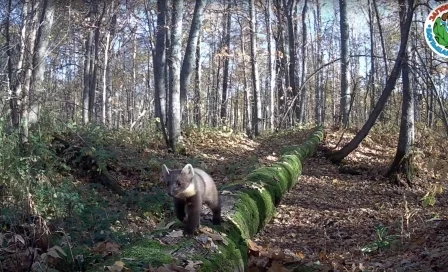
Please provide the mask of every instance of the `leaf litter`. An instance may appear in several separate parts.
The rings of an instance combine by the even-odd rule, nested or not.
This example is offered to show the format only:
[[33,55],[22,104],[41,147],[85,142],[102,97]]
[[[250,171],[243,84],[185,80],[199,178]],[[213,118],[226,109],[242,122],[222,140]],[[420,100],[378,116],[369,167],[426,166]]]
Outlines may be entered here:
[[[254,254],[254,250],[259,252],[275,250],[292,252],[299,257],[301,265],[311,267],[316,271],[442,271],[448,266],[448,201],[442,188],[446,188],[446,179],[434,180],[434,176],[424,175],[432,170],[421,170],[428,167],[424,158],[418,157],[415,162],[417,166],[417,173],[414,187],[410,188],[397,187],[383,177],[395,154],[394,135],[374,131],[358,148],[343,161],[342,166],[352,169],[359,169],[354,175],[340,170],[341,166],[331,164],[321,150],[305,161],[302,175],[299,181],[284,198],[276,210],[277,213],[271,222],[254,238],[249,251],[252,258],[252,271],[284,271],[282,270],[270,270],[275,260],[270,256],[270,262],[266,262],[266,257]],[[341,131],[328,131],[323,145],[333,149],[341,137]],[[429,195],[427,191],[434,192],[434,205],[423,205],[422,201]],[[346,133],[342,139],[338,149],[354,137],[354,133]],[[434,141],[420,147],[424,151],[438,142]],[[276,262],[273,269],[279,269],[279,263],[285,264],[285,260]],[[433,187],[433,182],[441,185]]]

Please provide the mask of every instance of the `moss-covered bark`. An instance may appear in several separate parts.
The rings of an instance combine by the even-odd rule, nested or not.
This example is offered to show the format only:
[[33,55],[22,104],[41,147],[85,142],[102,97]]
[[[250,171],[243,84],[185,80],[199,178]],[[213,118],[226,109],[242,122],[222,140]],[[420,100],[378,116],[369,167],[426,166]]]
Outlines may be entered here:
[[[170,245],[154,245],[154,238],[167,242],[161,236],[166,236],[166,232],[151,235],[149,240],[124,249],[123,255],[127,260],[134,259],[147,264],[158,265],[167,261],[176,261],[180,263],[187,260],[194,261],[202,261],[201,271],[244,271],[247,263],[247,241],[259,231],[272,219],[276,207],[280,202],[284,194],[297,182],[302,170],[302,162],[316,151],[319,142],[323,140],[323,128],[318,128],[303,144],[289,148],[284,148],[284,152],[279,161],[270,166],[258,168],[249,174],[244,182],[230,184],[221,189],[223,201],[223,210],[224,222],[219,226],[211,227],[215,230],[226,234],[224,243],[220,241],[214,241],[218,251],[210,254],[210,249],[205,249],[200,239],[190,239],[179,236],[176,241]],[[130,263],[128,267],[135,271],[139,271],[138,266]],[[125,260],[125,264],[130,262]]]

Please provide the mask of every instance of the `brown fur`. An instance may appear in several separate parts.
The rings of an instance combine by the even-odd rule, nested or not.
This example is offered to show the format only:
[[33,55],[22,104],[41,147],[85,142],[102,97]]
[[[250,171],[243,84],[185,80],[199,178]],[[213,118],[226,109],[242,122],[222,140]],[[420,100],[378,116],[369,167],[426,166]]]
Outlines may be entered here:
[[167,192],[174,200],[174,206],[176,215],[179,220],[185,223],[185,233],[191,236],[200,225],[200,214],[203,202],[213,211],[213,224],[219,225],[221,221],[221,201],[215,184],[212,178],[204,171],[198,168],[194,168],[188,163],[183,169],[168,169],[164,164],[162,168],[162,174],[164,182],[167,184]]

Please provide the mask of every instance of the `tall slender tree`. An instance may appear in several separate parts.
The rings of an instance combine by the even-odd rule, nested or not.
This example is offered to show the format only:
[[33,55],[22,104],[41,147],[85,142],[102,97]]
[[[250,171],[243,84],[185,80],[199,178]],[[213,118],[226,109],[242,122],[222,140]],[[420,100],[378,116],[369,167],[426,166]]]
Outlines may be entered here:
[[201,56],[201,37],[199,36],[197,43],[198,41],[198,43],[196,47],[196,75],[194,93],[194,119],[196,124],[198,128],[200,128],[202,119],[201,106],[201,83],[202,77]]
[[275,127],[275,84],[276,80],[275,65],[275,45],[273,45],[273,41],[274,41],[273,37],[272,28],[272,0],[267,0],[266,15],[266,29],[268,52],[268,81],[269,103],[269,111],[268,115],[269,121],[269,127],[272,131]]
[[32,85],[30,89],[30,101],[29,120],[30,124],[37,122],[39,118],[39,114],[44,93],[45,88],[44,85],[44,77],[46,62],[46,55],[47,57],[50,38],[50,32],[53,26],[55,6],[53,0],[45,0],[42,4],[42,8],[40,16],[35,44],[35,53],[33,57],[33,66],[31,83]]
[[221,120],[221,124],[224,125],[228,124],[227,120],[228,98],[229,74],[230,52],[230,43],[231,21],[231,14],[232,0],[228,0],[227,6],[226,17],[226,24],[224,32],[224,50],[225,50],[223,58],[224,60],[223,82],[222,89],[221,110],[220,114]]
[[182,65],[181,73],[180,78],[180,98],[181,108],[182,112],[186,112],[185,107],[187,96],[188,89],[196,58],[196,54],[197,52],[196,48],[198,45],[198,41],[200,37],[200,31],[202,27],[203,15],[207,0],[197,0],[195,4],[194,12],[189,34],[185,53]]
[[178,152],[181,144],[181,116],[180,93],[180,83],[181,61],[182,38],[183,6],[184,4],[183,0],[173,0],[173,5],[171,21],[172,30],[171,31],[171,53],[169,61],[170,71],[169,69],[171,84],[170,84],[169,117],[169,138],[170,146],[174,152]]
[[[287,26],[289,62],[287,82],[287,87],[291,88],[293,97],[297,97],[296,67],[296,44],[295,36],[294,20],[293,19],[296,7],[298,1],[290,0],[283,0],[283,7],[286,17]],[[295,113],[300,114],[298,109],[296,107],[297,101],[295,98],[293,108]],[[287,99],[287,97],[284,98]]]
[[160,127],[163,133],[167,145],[169,145],[168,138],[166,134],[165,125],[167,120],[166,107],[166,86],[167,88],[166,79],[166,53],[167,17],[166,15],[168,11],[168,0],[157,0],[157,7],[158,11],[157,18],[156,47],[155,51],[154,66],[155,108],[156,116],[159,117]]
[[[301,124],[305,122],[305,108],[307,93],[305,86],[305,79],[307,71],[306,51],[307,43],[307,28],[306,19],[308,7],[308,0],[304,0],[304,5],[302,11],[302,32],[301,51],[302,57],[301,55],[302,60],[301,67],[301,91],[300,95],[299,108],[297,112],[296,117]],[[295,71],[295,66],[294,69]]]
[[349,115],[350,111],[350,107],[351,95],[349,79],[350,79],[349,70],[350,65],[349,46],[349,28],[347,12],[347,0],[339,0],[340,12],[340,16],[341,48],[341,67],[340,65],[341,73],[341,85],[340,83],[341,91],[341,99],[340,106],[341,122],[340,124],[347,128],[350,124],[350,119]]
[[250,25],[250,29],[251,33],[250,37],[251,55],[252,80],[253,94],[254,99],[253,114],[254,135],[257,136],[261,133],[263,128],[262,123],[261,94],[260,89],[258,66],[257,51],[257,40],[256,36],[257,34],[256,21],[255,4],[255,0],[249,0]]
[[[401,174],[404,174],[408,185],[412,185],[413,173],[412,159],[413,157],[412,152],[414,144],[415,127],[414,124],[414,101],[415,97],[414,92],[410,85],[409,74],[408,56],[406,53],[402,61],[402,90],[403,94],[402,105],[402,112],[399,136],[397,148],[394,160],[386,176],[391,176],[396,173],[395,183],[402,184],[403,182],[400,177]],[[400,4],[400,15],[406,15],[406,5]]]

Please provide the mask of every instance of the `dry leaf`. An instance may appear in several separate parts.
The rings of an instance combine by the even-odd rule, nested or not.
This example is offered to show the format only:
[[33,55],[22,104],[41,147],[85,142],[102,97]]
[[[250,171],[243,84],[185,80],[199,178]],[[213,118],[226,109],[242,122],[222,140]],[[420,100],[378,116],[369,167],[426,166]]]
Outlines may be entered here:
[[187,260],[188,264],[186,265],[185,269],[189,271],[196,271],[194,267],[198,265],[203,264],[203,262],[202,261],[198,261],[194,262],[196,261]]
[[176,223],[176,221],[174,220],[166,224],[163,221],[158,224],[156,228],[157,230],[168,229]]
[[116,261],[113,265],[109,266],[107,266],[105,267],[109,270],[107,271],[114,272],[119,272],[123,271],[123,270],[125,266],[124,262],[120,261]]
[[248,246],[250,255],[257,256],[259,256],[260,252],[261,249],[262,251],[262,247],[258,246],[256,243],[249,239],[248,242]]
[[173,238],[178,238],[183,236],[183,230],[176,230],[178,231],[173,231],[166,236]]
[[118,253],[120,248],[120,245],[116,243],[107,241],[102,241],[104,242],[100,242],[94,246],[93,251],[100,254],[111,254],[113,255]]

